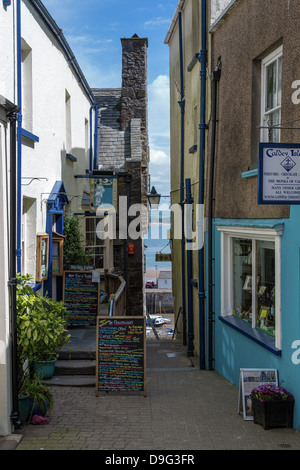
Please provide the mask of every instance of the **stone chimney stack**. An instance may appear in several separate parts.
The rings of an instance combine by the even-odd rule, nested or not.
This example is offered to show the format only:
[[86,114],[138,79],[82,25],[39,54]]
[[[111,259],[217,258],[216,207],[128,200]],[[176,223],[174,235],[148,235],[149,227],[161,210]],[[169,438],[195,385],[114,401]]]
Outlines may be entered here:
[[121,39],[122,47],[122,89],[121,122],[121,127],[122,131],[130,131],[131,120],[140,120],[141,137],[142,145],[142,161],[148,161],[148,108],[147,85],[147,56],[148,38],[139,38],[136,34],[131,38],[125,38]]

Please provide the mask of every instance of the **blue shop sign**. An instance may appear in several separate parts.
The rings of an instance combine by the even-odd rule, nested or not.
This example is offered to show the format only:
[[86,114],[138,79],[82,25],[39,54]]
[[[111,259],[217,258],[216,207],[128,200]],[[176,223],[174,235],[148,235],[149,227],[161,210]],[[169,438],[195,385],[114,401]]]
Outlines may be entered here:
[[283,204],[291,205],[300,204],[300,144],[268,143],[260,143],[259,148],[258,186],[258,204],[266,204],[271,205],[276,204],[285,205]]

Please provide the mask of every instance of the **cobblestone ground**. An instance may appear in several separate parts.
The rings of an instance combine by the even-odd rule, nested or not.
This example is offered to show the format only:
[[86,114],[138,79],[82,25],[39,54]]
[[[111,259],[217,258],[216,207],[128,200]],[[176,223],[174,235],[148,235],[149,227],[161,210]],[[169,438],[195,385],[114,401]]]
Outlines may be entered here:
[[99,394],[98,398],[93,387],[53,387],[55,406],[49,416],[51,422],[47,425],[27,425],[21,430],[22,438],[16,450],[75,450],[138,451],[181,450],[185,451],[212,450],[300,450],[300,433],[292,429],[274,429],[266,430],[251,421],[245,421],[242,415],[238,413],[238,389],[215,372],[201,371],[191,363],[178,343],[173,341],[154,341],[147,344],[147,354],[152,358],[147,370],[147,396],[112,393]]

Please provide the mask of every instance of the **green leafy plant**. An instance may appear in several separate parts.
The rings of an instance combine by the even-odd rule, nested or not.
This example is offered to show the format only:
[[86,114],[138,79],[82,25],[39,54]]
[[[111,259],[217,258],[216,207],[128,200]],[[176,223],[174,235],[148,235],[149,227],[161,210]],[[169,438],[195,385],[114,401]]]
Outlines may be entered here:
[[17,328],[18,336],[17,341],[19,365],[19,376],[24,375],[25,365],[27,360],[32,361],[36,360],[41,361],[46,361],[57,357],[57,351],[63,344],[67,344],[71,335],[67,335],[66,322],[64,317],[65,309],[62,302],[57,302],[41,296],[33,291],[32,287],[28,284],[32,279],[30,275],[24,275],[22,276],[17,276],[18,280],[17,291]]
[[69,218],[65,218],[64,227],[64,233],[65,237],[64,242],[64,268],[68,269],[69,265],[88,265],[90,261],[90,252],[85,250],[85,242],[80,230],[80,227],[78,218],[74,216]]
[[24,393],[29,395],[31,401],[30,410],[29,414],[28,421],[30,421],[35,410],[36,407],[45,412],[52,409],[54,404],[53,394],[49,387],[48,388],[36,374],[32,378],[27,374],[24,379],[22,388]]

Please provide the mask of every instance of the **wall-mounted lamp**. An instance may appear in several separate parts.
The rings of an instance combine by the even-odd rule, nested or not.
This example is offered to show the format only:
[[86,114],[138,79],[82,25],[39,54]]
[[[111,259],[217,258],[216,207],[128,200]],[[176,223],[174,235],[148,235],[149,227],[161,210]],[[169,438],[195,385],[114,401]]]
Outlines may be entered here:
[[149,193],[147,197],[148,197],[149,203],[151,208],[154,206],[156,209],[159,204],[161,196],[162,195],[158,194],[154,186],[153,186],[150,193]]

